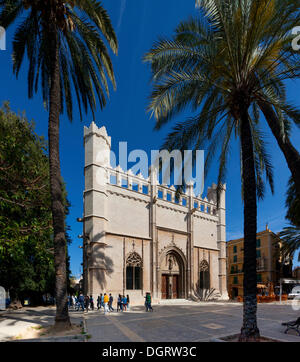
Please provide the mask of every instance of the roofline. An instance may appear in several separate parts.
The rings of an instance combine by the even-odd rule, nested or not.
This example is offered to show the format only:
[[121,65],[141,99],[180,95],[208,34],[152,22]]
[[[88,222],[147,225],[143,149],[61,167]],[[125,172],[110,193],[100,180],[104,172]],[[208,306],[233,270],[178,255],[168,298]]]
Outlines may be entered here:
[[[267,233],[268,234],[272,234],[275,238],[280,239],[279,235],[275,233],[269,229],[262,231],[257,233],[256,235],[257,237]],[[227,244],[235,242],[239,242],[244,241],[244,237],[241,237],[243,238],[229,240],[228,239]]]

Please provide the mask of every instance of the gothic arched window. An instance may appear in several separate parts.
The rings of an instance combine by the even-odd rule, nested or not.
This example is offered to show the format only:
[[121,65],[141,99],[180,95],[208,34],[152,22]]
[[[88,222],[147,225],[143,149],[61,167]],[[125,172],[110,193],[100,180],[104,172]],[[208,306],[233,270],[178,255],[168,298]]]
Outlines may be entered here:
[[207,261],[205,260],[203,260],[200,264],[200,289],[205,289],[209,290],[210,288],[210,280],[209,265]]
[[142,260],[138,253],[134,252],[133,252],[127,257],[126,264],[126,289],[129,290],[138,290],[142,289]]

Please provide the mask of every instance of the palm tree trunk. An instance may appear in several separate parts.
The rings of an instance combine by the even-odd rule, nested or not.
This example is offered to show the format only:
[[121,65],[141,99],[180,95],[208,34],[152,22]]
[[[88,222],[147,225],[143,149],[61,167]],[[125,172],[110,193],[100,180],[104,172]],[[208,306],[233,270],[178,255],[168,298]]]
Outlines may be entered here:
[[283,138],[282,135],[279,123],[277,116],[272,107],[272,106],[265,102],[259,101],[258,103],[274,136],[275,137],[280,148],[283,153],[293,177],[299,197],[300,197],[300,155],[298,151],[294,147],[290,141],[288,137]]
[[[50,103],[48,130],[49,146],[50,181],[52,215],[54,234],[54,258],[56,278],[56,308],[55,327],[62,329],[70,328],[70,321],[68,313],[67,300],[66,255],[65,224],[65,217],[63,201],[62,184],[60,165],[59,148],[59,119],[61,106],[60,91],[60,79],[59,58],[57,42],[53,40],[53,54],[51,74]],[[56,39],[56,36],[52,37]]]
[[243,199],[244,197],[244,278],[243,283],[244,293],[243,316],[243,325],[241,330],[240,339],[241,342],[247,341],[255,341],[259,339],[259,331],[257,325],[257,305],[256,290],[257,286],[256,263],[256,244],[257,222],[257,205],[256,184],[255,169],[252,134],[247,109],[242,112],[241,119],[241,137],[242,159]]

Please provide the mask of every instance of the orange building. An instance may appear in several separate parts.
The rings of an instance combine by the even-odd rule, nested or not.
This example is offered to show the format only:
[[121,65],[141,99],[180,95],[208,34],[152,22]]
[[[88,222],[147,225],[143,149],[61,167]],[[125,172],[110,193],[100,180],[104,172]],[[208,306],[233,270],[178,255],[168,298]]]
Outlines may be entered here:
[[[280,255],[280,240],[279,236],[271,231],[267,226],[265,230],[257,234],[257,284],[258,294],[268,293],[270,287],[272,288],[279,286],[279,281],[280,277],[289,277],[291,273],[291,261],[285,262],[282,261]],[[243,297],[243,272],[244,250],[244,238],[232,240],[227,243],[227,287],[228,293],[231,299],[235,299],[237,296]]]

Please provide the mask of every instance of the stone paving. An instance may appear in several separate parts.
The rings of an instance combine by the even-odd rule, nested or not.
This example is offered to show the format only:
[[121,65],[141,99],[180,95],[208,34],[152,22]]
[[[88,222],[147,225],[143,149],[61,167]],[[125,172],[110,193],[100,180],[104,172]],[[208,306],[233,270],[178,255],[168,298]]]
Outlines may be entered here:
[[[242,322],[242,304],[238,303],[228,303],[194,303],[162,305],[158,305],[154,306],[154,312],[145,312],[143,307],[133,307],[131,311],[127,312],[113,312],[104,316],[103,311],[96,311],[85,313],[85,321],[88,335],[90,335],[89,342],[205,342],[222,336],[231,335],[239,333]],[[294,342],[300,342],[300,337],[292,334],[284,335],[284,328],[280,323],[297,319],[300,315],[300,309],[298,312],[293,310],[291,305],[265,304],[258,304],[258,323],[262,336],[270,337],[278,340]]]
[[[33,327],[41,326],[45,327],[54,324],[55,311],[55,307],[38,307],[34,308],[23,308],[16,311],[12,311],[8,310],[0,313],[0,342],[9,341],[13,337],[15,337],[25,332],[28,328]],[[70,311],[71,322],[79,325],[83,320],[83,313],[81,312]]]
[[[90,342],[205,342],[220,337],[239,333],[242,321],[242,303],[193,303],[185,301],[176,303],[153,305],[154,312],[145,312],[144,307],[133,307],[131,311],[123,312],[113,312],[105,316],[102,311],[95,311],[86,313],[70,311],[72,323],[80,324],[83,320]],[[40,307],[38,308],[24,308],[20,311],[0,312],[0,341],[7,341],[23,332],[31,326],[46,326],[54,324],[55,308],[51,307]],[[300,311],[294,311],[291,305],[265,304],[258,304],[258,323],[262,335],[283,341],[300,342],[300,337],[292,334],[284,335],[284,327],[280,324],[285,321],[296,320],[300,315]],[[57,341],[67,341],[63,338],[58,338]]]

